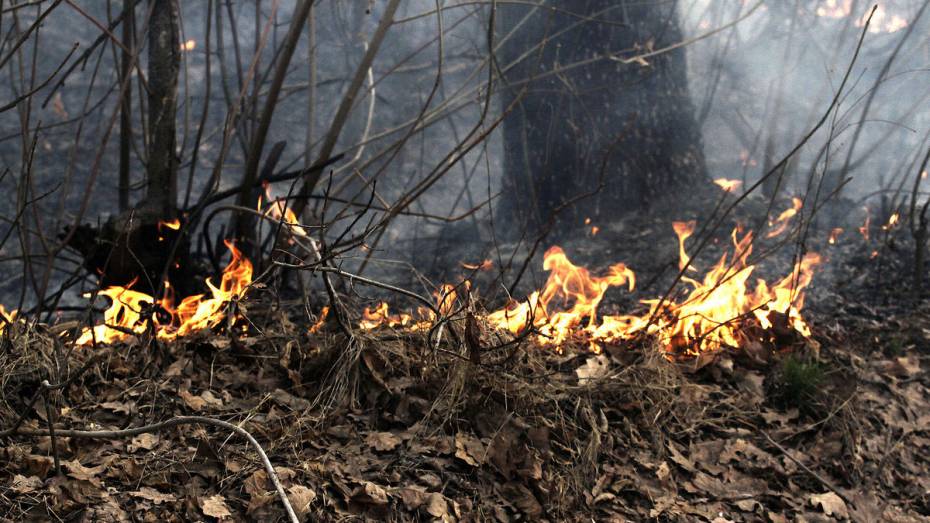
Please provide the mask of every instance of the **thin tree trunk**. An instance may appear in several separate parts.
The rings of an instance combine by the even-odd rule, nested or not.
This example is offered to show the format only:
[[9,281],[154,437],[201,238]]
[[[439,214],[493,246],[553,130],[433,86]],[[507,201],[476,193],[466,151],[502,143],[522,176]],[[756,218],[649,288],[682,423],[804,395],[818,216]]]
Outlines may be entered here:
[[148,67],[149,101],[149,127],[150,145],[148,153],[147,185],[146,200],[147,206],[165,218],[173,217],[176,212],[177,192],[176,119],[180,49],[178,17],[178,5],[176,0],[152,0],[153,8],[149,31],[149,62]]
[[[132,89],[125,89],[120,112],[119,172],[118,187],[119,212],[124,212],[129,209],[130,177],[130,155],[132,135],[131,123]],[[125,49],[121,51],[121,81],[126,81],[131,72],[131,51],[133,47],[134,4],[136,0],[124,0],[123,5],[124,12],[122,26],[122,42]]]

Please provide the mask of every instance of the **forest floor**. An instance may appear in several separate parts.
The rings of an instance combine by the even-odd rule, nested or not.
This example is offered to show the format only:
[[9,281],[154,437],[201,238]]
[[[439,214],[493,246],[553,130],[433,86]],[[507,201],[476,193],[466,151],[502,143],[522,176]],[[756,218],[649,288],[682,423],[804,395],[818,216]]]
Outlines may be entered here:
[[[0,518],[11,521],[150,521],[285,520],[285,512],[254,447],[227,428],[189,423],[136,434],[90,437],[46,430],[50,419],[58,428],[119,430],[189,415],[225,420],[251,433],[267,454],[294,510],[302,520],[453,521],[928,521],[930,514],[930,313],[928,302],[894,298],[901,281],[875,281],[876,272],[903,273],[892,261],[879,270],[869,247],[850,244],[826,286],[811,299],[812,340],[775,353],[728,350],[672,362],[652,343],[605,347],[601,356],[568,344],[559,352],[525,343],[506,344],[476,364],[444,344],[426,344],[423,334],[376,328],[350,338],[323,329],[313,332],[286,314],[288,307],[269,308],[245,300],[243,311],[267,310],[250,335],[206,334],[170,343],[138,338],[110,347],[72,348],[41,326],[11,325],[2,342],[2,429],[24,419],[18,433],[0,440]],[[40,384],[51,370],[67,384],[43,397]]]

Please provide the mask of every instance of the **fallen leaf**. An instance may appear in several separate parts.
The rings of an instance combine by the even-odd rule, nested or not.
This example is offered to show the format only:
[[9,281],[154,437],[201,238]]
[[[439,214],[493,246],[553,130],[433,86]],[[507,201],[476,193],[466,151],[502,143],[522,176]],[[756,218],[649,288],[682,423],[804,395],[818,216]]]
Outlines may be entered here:
[[232,515],[222,495],[215,495],[201,499],[201,508],[204,514],[216,518],[220,518],[231,517]]
[[13,491],[22,494],[34,492],[43,488],[43,483],[40,478],[33,476],[27,477],[16,473],[10,486]]
[[298,516],[303,517],[309,513],[311,504],[316,498],[316,493],[310,488],[300,485],[293,485],[287,489],[287,497]]
[[149,433],[143,433],[133,438],[128,446],[129,452],[134,452],[140,449],[149,450],[153,449],[160,440],[159,436]]
[[427,498],[426,509],[427,513],[437,518],[444,518],[448,513],[448,505],[445,498],[440,493],[430,493]]
[[397,435],[389,432],[373,432],[368,434],[366,440],[366,444],[378,451],[390,451],[397,447],[402,441]]
[[370,504],[379,505],[385,505],[388,501],[388,494],[383,488],[378,485],[371,482],[365,482],[364,484],[358,487],[352,492],[351,497],[353,501]]
[[129,492],[130,495],[152,501],[156,506],[164,502],[175,502],[177,499],[174,495],[162,493],[155,489],[148,487],[142,487],[138,490]]
[[819,506],[827,516],[835,516],[846,520],[849,517],[847,507],[843,499],[833,492],[825,492],[827,493],[814,495],[810,496],[810,502],[815,507]]
[[486,452],[484,444],[477,438],[468,434],[462,433],[457,433],[455,437],[455,456],[472,466],[477,467],[484,463]]

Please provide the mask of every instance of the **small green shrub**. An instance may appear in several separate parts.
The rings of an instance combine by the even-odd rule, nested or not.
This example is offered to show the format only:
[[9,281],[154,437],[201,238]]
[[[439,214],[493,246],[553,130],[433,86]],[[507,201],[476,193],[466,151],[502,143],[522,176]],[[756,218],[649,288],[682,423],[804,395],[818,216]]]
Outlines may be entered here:
[[795,407],[801,410],[811,410],[819,401],[821,387],[824,383],[827,371],[821,363],[792,355],[783,360],[777,375],[772,399],[778,404],[787,408]]

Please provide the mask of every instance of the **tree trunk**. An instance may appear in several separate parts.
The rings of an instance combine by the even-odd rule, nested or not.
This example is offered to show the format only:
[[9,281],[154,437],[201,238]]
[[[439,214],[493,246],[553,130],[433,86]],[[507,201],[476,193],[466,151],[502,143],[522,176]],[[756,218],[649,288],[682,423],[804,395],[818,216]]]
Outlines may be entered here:
[[173,218],[176,213],[177,197],[176,111],[178,91],[178,76],[180,61],[180,50],[178,16],[178,6],[175,0],[151,0],[153,4],[149,33],[148,69],[149,135],[146,204],[165,219]]
[[[684,48],[639,60],[623,61],[682,41],[675,2],[643,2],[639,0],[577,0],[569,2],[548,1],[537,10],[518,5],[501,5],[502,38],[513,31],[501,54],[507,88],[504,95],[506,105],[518,98],[518,104],[504,122],[505,173],[499,214],[514,227],[529,227],[532,232],[543,232],[554,213],[563,208],[558,221],[572,223],[601,214],[608,218],[630,210],[638,210],[684,183],[698,184],[706,179],[700,132],[689,95]],[[603,174],[604,185],[596,195],[565,205],[600,188]]]

